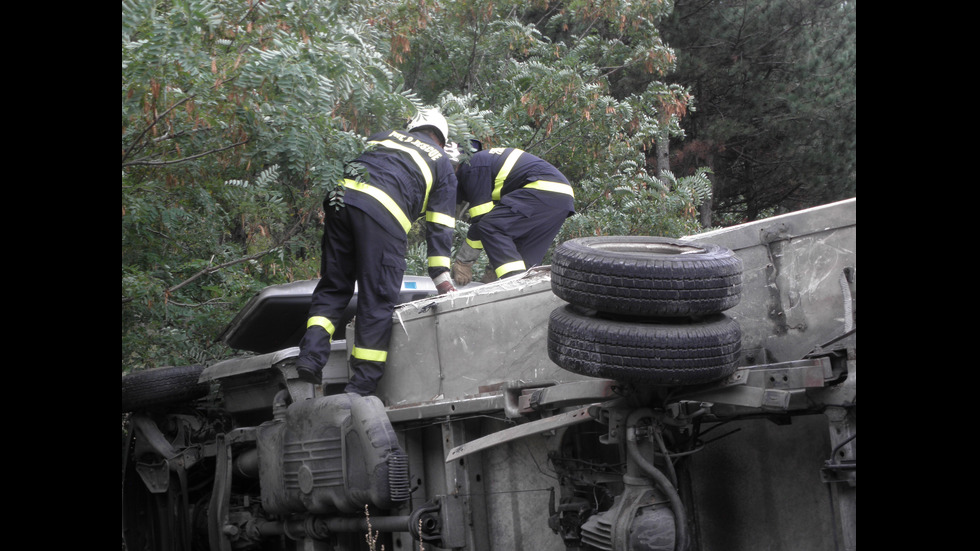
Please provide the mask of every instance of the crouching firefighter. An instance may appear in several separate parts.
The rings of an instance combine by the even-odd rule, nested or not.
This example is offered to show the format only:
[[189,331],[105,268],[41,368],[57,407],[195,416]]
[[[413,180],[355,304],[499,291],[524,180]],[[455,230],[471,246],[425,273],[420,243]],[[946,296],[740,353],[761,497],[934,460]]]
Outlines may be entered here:
[[487,150],[478,150],[458,166],[456,173],[458,180],[457,198],[460,202],[469,201],[468,213],[471,224],[465,241],[458,250],[453,265],[452,276],[457,285],[464,285],[472,281],[472,264],[485,249],[491,268],[482,281],[486,282],[519,274],[540,263],[566,219],[575,213],[573,190],[567,179],[557,168],[540,158],[516,148],[494,148]]
[[428,258],[428,273],[441,295],[455,290],[449,276],[457,181],[449,158],[444,149],[448,133],[448,122],[437,109],[420,111],[403,130],[393,130],[372,135],[368,143],[370,147],[349,165],[341,184],[344,189],[344,204],[337,209],[324,200],[325,217],[322,244],[321,277],[314,290],[305,333],[301,340],[296,364],[300,379],[321,385],[323,366],[327,363],[332,337],[357,285],[356,328],[350,361],[351,377],[344,391],[364,396],[373,394],[384,372],[391,332],[393,310],[397,303],[406,266],[407,236],[414,220],[424,215]]

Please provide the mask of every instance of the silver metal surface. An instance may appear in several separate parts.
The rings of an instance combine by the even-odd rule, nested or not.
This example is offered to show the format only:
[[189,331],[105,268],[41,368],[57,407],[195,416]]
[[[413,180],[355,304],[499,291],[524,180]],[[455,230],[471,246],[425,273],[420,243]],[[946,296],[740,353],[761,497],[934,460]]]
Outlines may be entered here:
[[[444,295],[407,303],[396,308],[385,373],[376,392],[390,407],[445,400],[463,399],[481,393],[482,388],[513,381],[544,385],[571,381],[592,379],[562,369],[548,359],[547,348],[548,321],[551,311],[565,303],[551,292],[550,270],[546,268],[529,270],[523,277],[510,278]],[[347,330],[357,330],[355,319]],[[352,339],[348,339],[348,348],[352,348]]]
[[[743,365],[799,360],[815,346],[839,335],[856,324],[856,198],[758,221],[681,238],[692,243],[713,243],[733,250],[743,262],[742,296],[739,304],[725,313],[738,321],[742,329]],[[842,289],[842,276],[847,285]]]
[[596,419],[590,411],[592,406],[587,406],[563,413],[518,425],[511,428],[502,430],[455,447],[448,452],[445,462],[449,463],[471,454],[505,443],[532,435],[539,434]]

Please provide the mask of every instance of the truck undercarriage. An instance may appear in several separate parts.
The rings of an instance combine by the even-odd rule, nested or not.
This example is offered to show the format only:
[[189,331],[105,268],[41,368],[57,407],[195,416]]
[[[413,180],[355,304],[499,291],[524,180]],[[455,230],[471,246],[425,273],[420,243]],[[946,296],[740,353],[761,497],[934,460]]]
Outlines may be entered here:
[[[345,394],[347,342],[338,339],[320,387],[298,380],[294,366],[296,325],[275,309],[286,301],[303,317],[304,286],[258,296],[227,330],[224,338],[256,353],[206,366],[185,366],[137,372],[123,377],[123,406],[128,431],[123,454],[123,539],[128,550],[208,550],[460,549],[473,550],[834,550],[855,548],[856,460],[856,300],[855,205],[853,200],[682,240],[669,246],[703,252],[716,244],[739,257],[738,298],[722,297],[705,311],[685,311],[683,322],[619,311],[604,316],[594,308],[630,308],[638,301],[659,314],[679,307],[644,298],[591,300],[599,288],[640,285],[635,274],[628,283],[571,283],[584,263],[630,254],[635,242],[595,243],[580,261],[533,270],[521,278],[484,285],[442,297],[423,294],[398,307],[386,374],[375,397]],[[675,356],[645,343],[668,339],[688,351]],[[712,261],[724,280],[735,277]],[[257,325],[258,318],[276,318],[272,325]]]

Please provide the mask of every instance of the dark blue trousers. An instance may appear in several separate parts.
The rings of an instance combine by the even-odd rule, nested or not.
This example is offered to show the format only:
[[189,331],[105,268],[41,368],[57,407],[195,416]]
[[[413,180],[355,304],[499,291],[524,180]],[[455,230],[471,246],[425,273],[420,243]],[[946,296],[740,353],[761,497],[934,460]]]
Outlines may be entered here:
[[[357,297],[354,350],[350,360],[352,375],[345,391],[365,395],[373,393],[383,374],[391,334],[393,310],[397,303],[406,266],[407,236],[395,237],[364,212],[349,205],[337,210],[327,207],[322,244],[321,277],[313,293],[310,316],[324,317],[335,327],[354,294],[356,282]],[[320,324],[308,328],[300,343],[300,353],[297,363],[314,369],[319,376],[329,356],[331,336]]]
[[[548,192],[521,189],[508,194],[488,213],[481,218],[477,224],[480,240],[494,270],[503,265],[523,260],[526,270],[540,263],[570,212],[564,202],[549,202]],[[509,274],[498,274],[499,277],[505,277]]]

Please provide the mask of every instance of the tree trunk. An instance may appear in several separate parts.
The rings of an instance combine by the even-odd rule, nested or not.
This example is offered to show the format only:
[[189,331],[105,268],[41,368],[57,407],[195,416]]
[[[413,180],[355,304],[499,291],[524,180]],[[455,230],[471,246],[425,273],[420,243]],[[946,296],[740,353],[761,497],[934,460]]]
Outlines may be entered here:
[[720,176],[714,172],[714,154],[709,152],[706,160],[708,167],[712,172],[707,176],[712,185],[712,193],[699,207],[699,219],[702,228],[708,228],[712,225],[713,203],[714,197],[719,187],[719,180]]
[[669,186],[669,180],[662,176],[663,173],[670,170],[669,155],[669,137],[665,129],[656,140],[656,151],[657,167],[658,171],[657,176],[665,186]]
[[702,228],[708,228],[711,226],[712,214],[712,205],[713,197],[709,197],[702,202],[698,209],[699,211],[699,220]]

